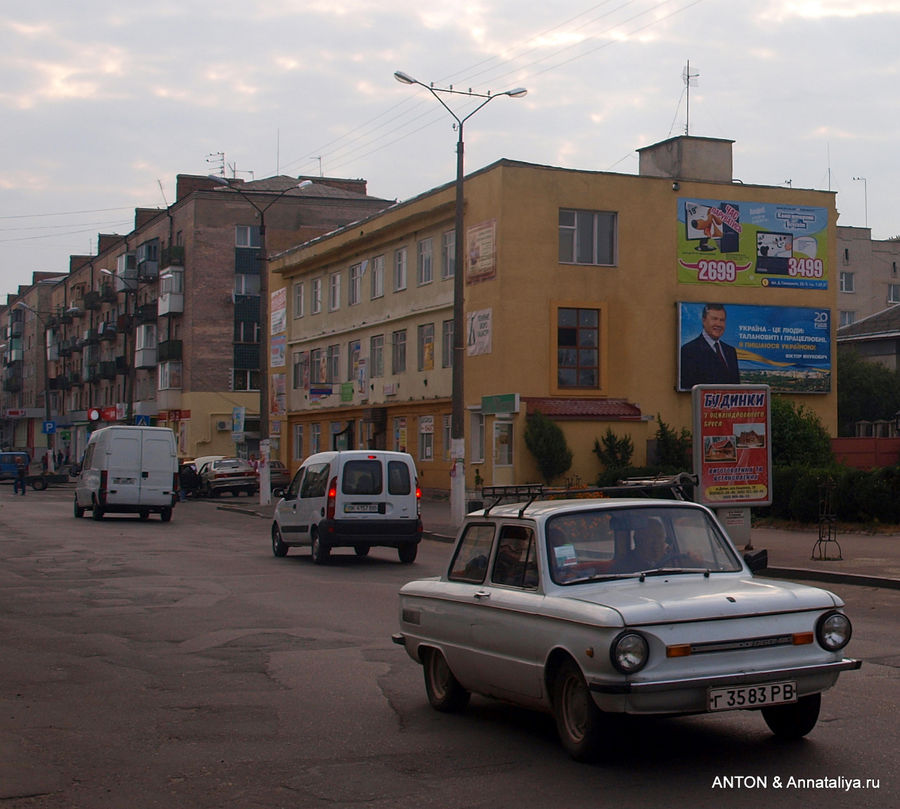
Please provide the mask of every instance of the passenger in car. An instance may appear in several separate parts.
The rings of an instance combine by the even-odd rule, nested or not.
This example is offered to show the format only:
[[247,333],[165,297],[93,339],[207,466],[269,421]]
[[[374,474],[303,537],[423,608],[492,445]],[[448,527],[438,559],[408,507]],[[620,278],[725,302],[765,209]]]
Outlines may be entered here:
[[633,538],[634,547],[626,553],[621,559],[617,558],[616,567],[619,572],[636,572],[654,567],[665,557],[667,552],[665,530],[663,524],[657,519],[651,518],[645,526],[634,529]]

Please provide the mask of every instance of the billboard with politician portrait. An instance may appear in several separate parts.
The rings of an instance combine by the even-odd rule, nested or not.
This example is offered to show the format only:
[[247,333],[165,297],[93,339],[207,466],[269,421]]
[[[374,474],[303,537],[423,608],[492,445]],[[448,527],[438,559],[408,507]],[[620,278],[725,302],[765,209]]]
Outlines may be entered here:
[[678,306],[678,390],[689,391],[697,384],[766,384],[775,392],[826,393],[831,390],[832,363],[830,310],[804,307],[763,306],[735,304],[680,302]]

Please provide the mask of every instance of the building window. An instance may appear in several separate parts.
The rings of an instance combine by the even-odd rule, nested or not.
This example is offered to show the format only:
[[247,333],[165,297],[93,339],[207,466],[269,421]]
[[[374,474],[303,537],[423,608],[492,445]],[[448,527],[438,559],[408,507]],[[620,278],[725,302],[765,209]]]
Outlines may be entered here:
[[433,370],[434,366],[434,323],[429,323],[418,326],[417,333],[417,353],[418,361],[417,370],[422,371]]
[[260,328],[258,321],[234,320],[234,343],[239,344],[259,344]]
[[427,238],[417,242],[417,282],[419,286],[428,284],[433,281],[432,253],[432,238]]
[[311,285],[311,303],[310,310],[312,314],[316,314],[322,311],[322,278],[317,278],[312,280]]
[[407,249],[404,247],[395,251],[394,256],[394,291],[399,291],[407,289]]
[[599,388],[599,309],[560,308],[557,313],[557,383],[560,388]]
[[241,248],[257,248],[261,247],[259,226],[236,225],[235,230],[235,246]]
[[310,454],[314,454],[321,451],[321,424],[317,423],[310,424]]
[[434,416],[419,416],[418,421],[418,460],[423,461],[434,461]]
[[839,276],[840,282],[840,291],[847,293],[854,293],[854,273],[847,271],[841,271]]
[[329,302],[328,307],[331,312],[336,311],[340,308],[341,282],[341,276],[340,272],[336,272],[329,275]]
[[379,255],[372,258],[371,279],[371,298],[376,299],[384,296],[384,255]]
[[400,330],[392,333],[392,374],[399,374],[406,372],[406,330]]
[[443,321],[442,326],[442,368],[448,368],[452,367],[453,361],[453,353],[454,323],[452,319]]
[[327,362],[326,377],[325,381],[329,383],[336,383],[340,381],[340,344],[333,344],[328,346],[327,351]]
[[310,369],[310,384],[321,384],[325,382],[327,373],[325,362],[325,352],[320,348],[311,350],[309,355]]
[[348,354],[347,375],[346,380],[351,382],[355,381],[359,365],[361,346],[360,340],[353,340],[348,343]]
[[303,453],[303,425],[295,423],[293,433],[293,461],[302,461],[305,457]]
[[851,311],[842,310],[839,314],[841,327],[849,325],[855,321],[855,313]]
[[248,369],[233,369],[233,391],[259,391],[259,371]]
[[447,231],[442,234],[441,245],[441,278],[445,280],[453,277],[455,273],[455,231]]
[[485,416],[481,413],[472,413],[470,423],[471,459],[471,463],[483,463],[485,458]]
[[370,338],[369,370],[371,378],[379,378],[384,376],[384,334],[375,335]]
[[844,264],[849,264],[850,262],[850,257],[849,248],[844,248],[843,253],[843,260]]
[[363,264],[355,264],[350,267],[349,274],[348,305],[350,306],[359,304],[361,301],[361,291],[363,268]]
[[900,284],[888,284],[888,303],[893,304],[900,303]]
[[305,302],[305,285],[302,281],[293,285],[293,318],[301,318],[304,316]]
[[237,295],[259,295],[260,291],[260,276],[256,274],[246,274],[236,273],[234,277],[234,293]]
[[292,388],[295,390],[305,389],[308,385],[309,371],[309,353],[304,351],[294,352],[292,359]]
[[617,217],[615,213],[559,209],[559,262],[589,265],[614,265],[615,261]]

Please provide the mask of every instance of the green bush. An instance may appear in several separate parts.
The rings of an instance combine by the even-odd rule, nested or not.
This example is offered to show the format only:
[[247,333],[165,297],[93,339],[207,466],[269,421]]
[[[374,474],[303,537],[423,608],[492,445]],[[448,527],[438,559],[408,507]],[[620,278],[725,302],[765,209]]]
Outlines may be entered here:
[[526,446],[534,457],[541,475],[548,484],[566,472],[571,466],[573,455],[566,442],[564,434],[558,425],[538,411],[528,416],[524,435]]

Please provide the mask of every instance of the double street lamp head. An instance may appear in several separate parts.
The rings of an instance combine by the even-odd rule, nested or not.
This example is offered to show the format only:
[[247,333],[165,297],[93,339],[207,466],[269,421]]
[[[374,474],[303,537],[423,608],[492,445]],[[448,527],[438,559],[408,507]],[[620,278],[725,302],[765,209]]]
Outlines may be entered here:
[[[411,76],[403,71],[394,71],[394,78],[399,82],[408,85],[420,85],[433,92],[445,92],[486,98],[493,96],[490,92],[484,94],[474,93],[471,89],[467,91],[455,90],[451,87],[447,88],[436,88],[433,84],[427,85]],[[514,98],[520,98],[527,95],[527,89],[523,87],[518,87],[513,89],[494,94],[493,95],[505,95]]]

